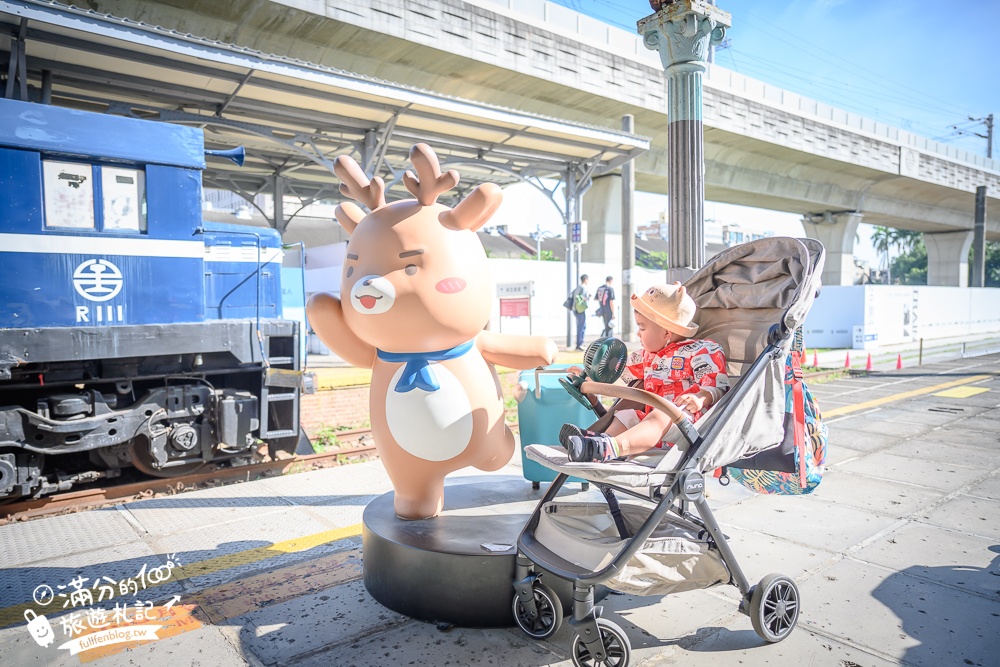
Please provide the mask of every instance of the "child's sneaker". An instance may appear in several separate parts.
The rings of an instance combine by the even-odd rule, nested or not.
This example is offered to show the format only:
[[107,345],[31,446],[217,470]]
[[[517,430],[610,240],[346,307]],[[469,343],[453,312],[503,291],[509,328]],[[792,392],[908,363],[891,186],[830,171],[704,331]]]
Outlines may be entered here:
[[568,459],[573,462],[605,462],[619,458],[618,444],[612,436],[602,433],[591,435],[570,435],[565,446],[568,452]]
[[560,443],[563,447],[568,449],[567,443],[570,436],[582,437],[588,435],[595,435],[595,432],[581,428],[571,423],[564,423],[560,429],[558,438]]

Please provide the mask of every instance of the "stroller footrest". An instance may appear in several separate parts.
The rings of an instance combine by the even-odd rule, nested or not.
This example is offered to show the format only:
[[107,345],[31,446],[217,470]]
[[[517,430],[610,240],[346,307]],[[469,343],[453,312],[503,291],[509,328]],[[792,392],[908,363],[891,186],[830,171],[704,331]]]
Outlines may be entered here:
[[559,473],[564,473],[574,477],[599,484],[608,484],[625,487],[644,488],[669,484],[675,475],[675,470],[659,470],[652,466],[632,460],[619,460],[600,463],[570,462],[565,449],[534,444],[526,446],[524,451],[527,458]]

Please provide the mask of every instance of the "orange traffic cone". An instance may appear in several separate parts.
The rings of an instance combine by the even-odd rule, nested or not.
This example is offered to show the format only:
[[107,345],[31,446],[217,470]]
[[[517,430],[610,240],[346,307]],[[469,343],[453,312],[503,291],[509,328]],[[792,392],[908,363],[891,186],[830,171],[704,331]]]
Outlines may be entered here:
[[818,356],[817,350],[814,349],[813,365],[814,369],[819,367]]
[[865,370],[867,371],[871,371],[872,369],[872,362],[871,355],[869,352],[867,359],[866,367]]
[[848,350],[846,357],[844,367],[849,369],[851,366],[850,355]]
[[901,354],[898,354],[897,359],[896,369],[899,370],[903,368],[902,363]]

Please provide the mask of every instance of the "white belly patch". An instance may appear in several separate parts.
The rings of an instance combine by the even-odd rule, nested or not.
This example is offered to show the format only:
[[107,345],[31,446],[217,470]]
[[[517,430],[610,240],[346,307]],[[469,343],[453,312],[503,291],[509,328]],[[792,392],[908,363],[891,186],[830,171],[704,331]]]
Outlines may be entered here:
[[404,393],[396,392],[394,388],[401,377],[405,366],[401,366],[392,377],[386,399],[387,424],[393,437],[402,449],[419,458],[430,461],[444,461],[455,457],[467,448],[472,437],[473,419],[470,401],[463,386],[452,372],[440,364],[431,364],[435,376],[441,387],[436,391],[428,392],[418,387]]

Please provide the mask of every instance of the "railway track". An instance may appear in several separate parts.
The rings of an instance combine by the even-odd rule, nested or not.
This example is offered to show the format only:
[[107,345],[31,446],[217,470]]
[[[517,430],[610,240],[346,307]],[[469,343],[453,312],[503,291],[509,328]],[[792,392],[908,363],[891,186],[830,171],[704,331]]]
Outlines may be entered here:
[[209,470],[171,478],[149,478],[138,481],[115,484],[107,484],[45,496],[37,499],[19,500],[0,505],[0,525],[7,523],[102,507],[156,496],[167,495],[225,484],[290,474],[377,457],[370,429],[357,430],[337,432],[337,439],[344,446],[324,452],[235,467],[219,467]]

